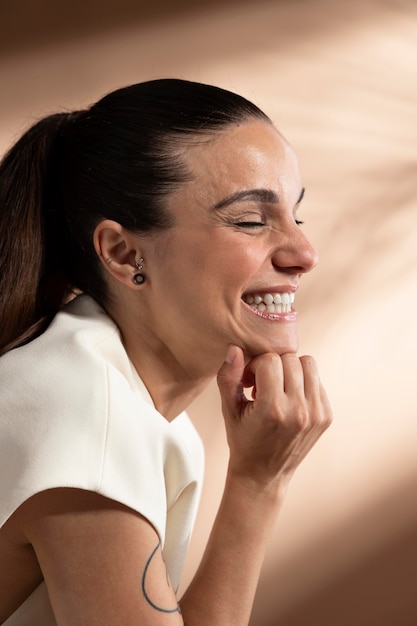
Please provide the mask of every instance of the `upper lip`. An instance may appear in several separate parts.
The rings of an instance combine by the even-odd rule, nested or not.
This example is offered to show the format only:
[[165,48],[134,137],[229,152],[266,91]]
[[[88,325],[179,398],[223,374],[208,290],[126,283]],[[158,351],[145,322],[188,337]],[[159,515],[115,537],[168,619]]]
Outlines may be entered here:
[[257,294],[261,295],[270,294],[294,293],[298,289],[298,285],[289,284],[285,285],[273,286],[258,288],[254,288],[247,291],[242,295],[246,296],[252,294]]

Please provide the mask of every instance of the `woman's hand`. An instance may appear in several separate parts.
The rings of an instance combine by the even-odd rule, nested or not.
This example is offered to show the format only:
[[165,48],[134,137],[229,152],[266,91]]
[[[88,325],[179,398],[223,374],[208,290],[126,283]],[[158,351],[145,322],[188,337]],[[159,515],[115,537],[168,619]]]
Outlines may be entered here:
[[[257,489],[265,488],[277,481],[284,485],[298,465],[332,421],[332,412],[325,392],[321,384],[315,360],[309,356],[300,357],[292,353],[281,355],[267,353],[256,357],[245,366],[243,351],[236,346],[230,346],[225,362],[217,374],[230,452],[229,471]],[[244,393],[244,388],[253,387],[251,401]]]
[[[264,557],[277,517],[289,479],[297,466],[331,422],[331,412],[327,398],[320,382],[315,361],[310,357],[298,357],[294,354],[277,355],[268,353],[258,356],[245,365],[243,351],[236,346],[230,346],[226,359],[218,374],[218,383],[220,390],[230,452],[229,466],[222,499],[201,565],[182,602],[186,624],[213,625],[248,624],[258,580]],[[245,396],[244,389],[252,387],[252,401]]]

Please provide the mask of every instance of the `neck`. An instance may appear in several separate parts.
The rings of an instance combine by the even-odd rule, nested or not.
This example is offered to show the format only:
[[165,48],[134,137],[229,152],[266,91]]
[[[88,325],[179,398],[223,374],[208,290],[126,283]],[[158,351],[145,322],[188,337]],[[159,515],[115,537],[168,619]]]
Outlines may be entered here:
[[[119,328],[127,354],[146,387],[157,410],[169,421],[173,419],[187,408],[205,389],[217,374],[226,352],[222,345],[214,346],[210,340],[202,345],[201,338],[193,336],[191,329],[185,336],[177,331],[175,327],[170,327],[167,319],[160,319],[148,305],[145,298],[139,298],[125,289],[119,289],[114,298],[109,299],[107,311]],[[112,306],[116,301],[118,306]]]
[[134,348],[130,349],[128,344],[126,348],[129,356],[142,380],[150,393],[156,409],[169,421],[173,419],[187,408],[204,390],[213,379],[213,375],[200,376],[190,375],[188,370],[181,366],[169,353],[165,353],[163,357],[152,351],[145,351],[142,343],[137,354]]
[[181,351],[177,349],[175,352],[155,335],[152,328],[141,326],[139,330],[125,319],[119,318],[111,312],[109,313],[120,329],[123,343],[130,359],[152,398],[155,407],[168,421],[172,420],[189,406],[204,390],[214,378],[221,363],[214,362],[210,363],[208,358],[202,359],[200,353],[194,349]]
[[182,412],[201,394],[211,381],[213,377],[197,380],[179,376],[172,376],[172,372],[163,368],[157,369],[151,365],[148,358],[145,367],[142,367],[142,360],[136,361],[133,359],[132,361],[137,371],[148,390],[151,396],[156,409],[169,421],[171,421]]

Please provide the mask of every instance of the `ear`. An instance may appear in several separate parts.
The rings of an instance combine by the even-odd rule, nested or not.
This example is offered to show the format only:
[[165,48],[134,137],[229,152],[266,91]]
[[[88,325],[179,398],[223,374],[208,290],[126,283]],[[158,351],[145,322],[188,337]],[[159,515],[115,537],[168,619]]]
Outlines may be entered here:
[[133,275],[137,272],[136,266],[136,262],[141,256],[138,246],[138,239],[118,223],[112,220],[102,220],[96,227],[93,236],[93,241],[94,247],[106,271],[117,280],[127,286],[134,289],[139,287],[132,282]]

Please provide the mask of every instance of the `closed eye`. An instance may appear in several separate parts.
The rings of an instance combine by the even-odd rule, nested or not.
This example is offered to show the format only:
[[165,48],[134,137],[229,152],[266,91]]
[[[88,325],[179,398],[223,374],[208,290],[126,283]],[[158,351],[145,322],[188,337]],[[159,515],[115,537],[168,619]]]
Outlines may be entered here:
[[264,222],[245,221],[241,221],[239,222],[235,222],[234,225],[239,227],[248,228],[252,228],[265,226]]

